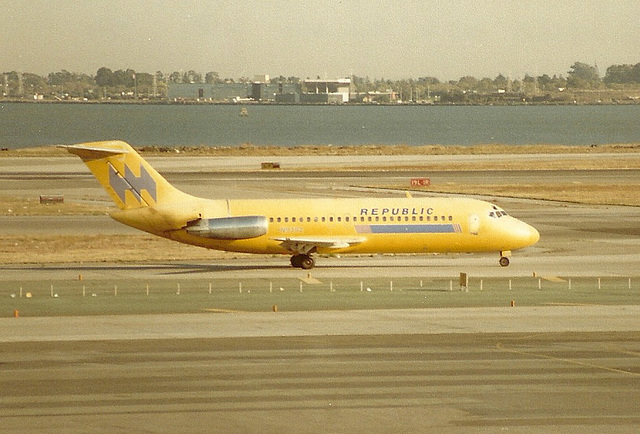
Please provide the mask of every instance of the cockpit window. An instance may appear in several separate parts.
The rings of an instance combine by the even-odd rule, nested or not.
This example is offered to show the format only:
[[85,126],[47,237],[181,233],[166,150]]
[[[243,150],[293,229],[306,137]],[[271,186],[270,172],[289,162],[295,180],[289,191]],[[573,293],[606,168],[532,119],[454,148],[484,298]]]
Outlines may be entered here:
[[494,218],[500,218],[509,214],[503,210],[502,210],[495,206],[493,206],[493,210],[489,212],[489,217]]

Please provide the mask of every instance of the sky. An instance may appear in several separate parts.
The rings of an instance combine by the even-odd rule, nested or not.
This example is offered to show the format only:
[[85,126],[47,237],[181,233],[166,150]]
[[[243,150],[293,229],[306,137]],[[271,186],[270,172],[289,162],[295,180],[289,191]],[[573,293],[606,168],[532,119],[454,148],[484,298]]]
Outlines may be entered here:
[[602,76],[612,64],[640,64],[640,2],[636,0],[375,0],[262,0],[155,0],[0,0],[0,71],[17,71],[41,74],[63,70],[93,74],[101,67],[149,72],[193,71],[204,73],[214,71],[224,78],[254,77],[259,74],[306,78],[339,78],[353,75],[397,80],[430,76],[445,81],[468,75],[494,78],[499,74],[515,78],[529,75],[565,75],[575,61],[597,65]]

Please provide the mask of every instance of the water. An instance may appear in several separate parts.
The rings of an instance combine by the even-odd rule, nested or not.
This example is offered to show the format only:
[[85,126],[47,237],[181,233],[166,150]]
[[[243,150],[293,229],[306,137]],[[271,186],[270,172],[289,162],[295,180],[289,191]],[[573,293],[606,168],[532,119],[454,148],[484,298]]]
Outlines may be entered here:
[[344,145],[389,144],[423,145],[427,144],[464,145],[497,143],[518,145],[525,144],[589,145],[615,143],[640,143],[640,105],[626,106],[343,106],[247,106],[249,116],[239,117],[240,106],[228,105],[123,105],[77,104],[36,104],[2,103],[0,107],[0,146],[7,148],[28,147],[116,139],[124,140],[135,146],[152,145],[168,146],[183,145],[233,146],[245,143],[286,146],[325,144]]

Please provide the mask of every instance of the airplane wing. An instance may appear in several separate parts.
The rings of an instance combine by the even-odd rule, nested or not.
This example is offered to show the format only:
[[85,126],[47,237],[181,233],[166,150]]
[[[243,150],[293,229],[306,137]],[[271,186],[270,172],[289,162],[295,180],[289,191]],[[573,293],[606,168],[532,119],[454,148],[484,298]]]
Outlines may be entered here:
[[363,242],[367,239],[363,237],[288,237],[284,238],[274,238],[274,240],[279,241],[284,248],[292,252],[303,254],[308,254],[319,248],[330,249],[343,249]]

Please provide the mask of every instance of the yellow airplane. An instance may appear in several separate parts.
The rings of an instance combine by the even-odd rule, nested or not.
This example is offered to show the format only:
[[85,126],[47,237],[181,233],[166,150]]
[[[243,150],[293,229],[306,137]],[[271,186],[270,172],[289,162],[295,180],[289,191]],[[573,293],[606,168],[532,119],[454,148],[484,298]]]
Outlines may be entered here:
[[173,187],[128,144],[121,141],[104,141],[65,146],[68,151],[82,159],[120,209],[109,213],[117,221],[149,233],[184,243],[218,250],[264,254],[289,254],[294,267],[309,269],[316,265],[312,254],[341,253],[411,253],[500,252],[500,265],[507,267],[511,251],[533,245],[539,240],[539,233],[535,228],[509,215],[502,209],[488,202],[464,198],[413,198],[408,193],[406,198],[294,199],[207,199],[191,196]]

